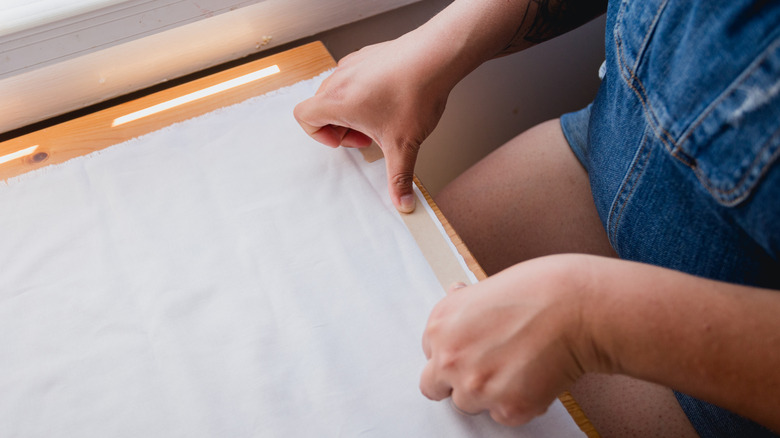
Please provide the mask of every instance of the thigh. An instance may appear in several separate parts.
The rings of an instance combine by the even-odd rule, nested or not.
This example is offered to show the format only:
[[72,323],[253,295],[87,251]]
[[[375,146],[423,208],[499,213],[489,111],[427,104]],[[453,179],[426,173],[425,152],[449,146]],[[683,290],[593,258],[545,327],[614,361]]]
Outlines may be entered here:
[[585,253],[614,256],[593,202],[587,173],[570,148],[557,119],[540,124],[518,136],[489,155],[445,187],[435,199],[438,205],[485,270],[490,275],[519,262],[540,256],[561,253]]
[[663,437],[692,438],[698,435],[680,406],[672,390],[662,386],[620,375],[586,374],[569,391],[602,438],[621,437]]
[[[442,190],[436,199],[438,205],[485,270],[490,275],[519,262],[544,255],[573,252],[615,256],[593,202],[588,176],[564,136],[557,119],[539,125],[513,139],[468,170]],[[697,436],[670,389],[624,376],[586,375],[572,389],[572,394],[602,436]]]

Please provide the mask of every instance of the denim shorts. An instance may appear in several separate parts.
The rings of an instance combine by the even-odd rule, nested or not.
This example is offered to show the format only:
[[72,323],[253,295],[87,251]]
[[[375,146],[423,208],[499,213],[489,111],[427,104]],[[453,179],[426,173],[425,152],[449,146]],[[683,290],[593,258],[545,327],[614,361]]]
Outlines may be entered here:
[[[581,111],[564,115],[560,120],[566,139],[589,174],[594,201],[612,246],[622,258],[652,264],[726,282],[780,289],[780,37],[780,2],[735,0],[610,0],[607,15],[605,74],[594,103]],[[704,437],[775,436],[764,428],[727,411],[680,393],[675,394],[698,433]]]

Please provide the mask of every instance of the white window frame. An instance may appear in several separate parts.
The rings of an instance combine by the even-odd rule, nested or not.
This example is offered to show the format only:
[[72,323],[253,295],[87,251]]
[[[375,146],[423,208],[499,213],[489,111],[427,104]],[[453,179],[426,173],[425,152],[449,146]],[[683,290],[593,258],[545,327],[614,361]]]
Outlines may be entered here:
[[20,0],[16,8],[0,8],[0,47],[0,132],[4,132],[215,65],[397,8],[421,0],[82,0],[29,0],[27,10]]

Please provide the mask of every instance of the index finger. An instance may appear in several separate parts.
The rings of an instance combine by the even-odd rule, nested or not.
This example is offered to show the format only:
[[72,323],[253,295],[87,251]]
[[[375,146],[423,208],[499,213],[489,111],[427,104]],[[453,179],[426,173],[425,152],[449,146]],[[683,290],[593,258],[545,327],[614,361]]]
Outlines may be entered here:
[[420,381],[420,390],[425,397],[435,401],[440,401],[450,396],[453,390],[452,386],[451,386],[436,373],[435,366],[433,361],[428,361],[423,370]]
[[367,135],[354,129],[342,120],[330,114],[334,109],[335,104],[324,102],[322,96],[317,95],[299,103],[294,109],[293,114],[299,124],[310,137],[317,141],[330,147],[344,146],[362,148],[370,145],[373,139]]
[[321,118],[314,115],[318,113],[323,113],[324,107],[320,104],[318,104],[319,97],[316,95],[301,102],[296,105],[293,111],[293,114],[296,120],[305,132],[310,136],[312,136],[323,127],[331,123],[326,121],[327,117]]

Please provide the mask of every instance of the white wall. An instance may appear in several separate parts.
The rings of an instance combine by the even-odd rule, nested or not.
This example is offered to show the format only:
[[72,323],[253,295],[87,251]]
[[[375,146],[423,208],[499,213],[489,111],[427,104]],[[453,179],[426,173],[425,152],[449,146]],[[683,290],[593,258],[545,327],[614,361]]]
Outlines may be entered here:
[[[458,85],[450,96],[446,110],[440,123],[430,138],[423,145],[416,170],[418,176],[434,195],[448,182],[471,165],[514,136],[538,123],[584,107],[594,98],[599,84],[598,69],[604,57],[604,16],[574,31],[526,51],[490,61],[479,68]],[[424,0],[418,3],[317,35],[311,39],[320,39],[337,59],[365,45],[393,38],[419,25],[449,4],[449,0]]]

